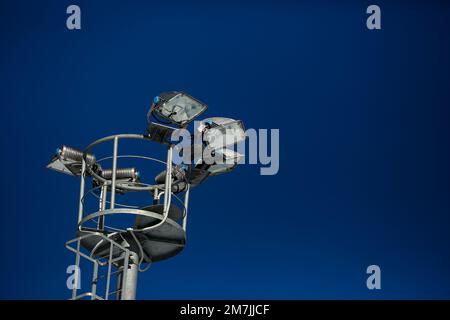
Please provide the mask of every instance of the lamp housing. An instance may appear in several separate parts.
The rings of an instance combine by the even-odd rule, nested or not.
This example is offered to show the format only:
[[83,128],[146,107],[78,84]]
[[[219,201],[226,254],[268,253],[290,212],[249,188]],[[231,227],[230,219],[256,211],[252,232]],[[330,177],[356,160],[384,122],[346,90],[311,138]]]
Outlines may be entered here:
[[154,99],[148,114],[148,120],[152,114],[159,122],[167,124],[173,124],[179,127],[185,127],[192,121],[207,109],[207,105],[199,100],[184,92],[172,91],[174,92],[165,92],[160,94],[156,97]]

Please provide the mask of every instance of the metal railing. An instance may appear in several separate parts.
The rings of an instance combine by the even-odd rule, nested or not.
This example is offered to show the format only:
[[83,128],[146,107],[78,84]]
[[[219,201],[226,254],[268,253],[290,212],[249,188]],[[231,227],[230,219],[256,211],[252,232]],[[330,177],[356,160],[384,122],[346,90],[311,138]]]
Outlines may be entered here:
[[[75,279],[72,290],[72,300],[77,300],[85,297],[89,297],[93,300],[108,300],[110,295],[111,276],[117,273],[123,273],[122,281],[126,282],[127,278],[126,276],[133,253],[108,237],[100,233],[90,233],[66,242],[65,246],[69,250],[75,253],[78,258],[75,270]],[[87,254],[81,251],[81,241],[93,236],[100,237],[104,244],[109,243],[109,254],[107,259],[99,257],[94,258],[92,254]],[[81,294],[77,294],[78,290],[81,289],[80,260],[81,257],[93,263],[93,269],[90,290]],[[106,278],[106,282],[105,293],[103,297],[97,294],[98,281],[102,278]],[[98,276],[99,272],[99,267],[102,267],[107,265],[107,272],[106,276]],[[116,247],[121,253],[115,259],[113,256],[113,252]],[[116,272],[111,272],[114,266],[117,270]],[[126,283],[122,283],[121,287],[126,286]],[[76,243],[76,248],[71,246]]]
[[[132,289],[126,294],[121,291],[128,288],[134,277],[127,275],[128,270],[137,266],[137,270],[144,271],[140,266],[143,261],[143,254],[142,247],[135,234],[158,228],[167,221],[173,198],[180,203],[183,210],[181,228],[186,231],[189,198],[189,183],[184,193],[184,200],[171,191],[172,181],[172,161],[173,147],[169,146],[167,152],[167,160],[163,161],[151,157],[136,155],[118,155],[119,139],[138,139],[150,141],[146,136],[134,134],[119,134],[100,139],[92,143],[85,149],[81,165],[81,175],[77,226],[79,231],[85,234],[67,242],[65,247],[76,254],[75,262],[76,272],[80,267],[80,259],[84,258],[93,263],[93,268],[90,291],[78,295],[78,285],[75,285],[72,290],[72,299],[103,299],[108,300],[113,293],[119,298],[134,298]],[[128,158],[154,161],[166,165],[165,183],[161,185],[138,182],[122,181],[117,179],[117,162],[118,158]],[[138,206],[133,206],[116,202],[116,190],[131,192],[153,192],[152,201],[159,201],[160,197],[164,194],[163,210],[162,214],[140,209]],[[124,229],[106,225],[106,217],[119,214],[150,217],[157,220],[157,224],[134,230],[131,226]],[[113,141],[112,155],[102,158],[95,162],[88,162],[85,155],[92,154],[93,148],[108,141]],[[120,235],[125,232],[129,232],[135,239],[140,252],[133,252],[113,240],[111,237],[116,234]],[[96,196],[95,192],[100,188],[100,194],[97,198],[99,204],[97,212],[85,213],[85,200],[88,193]],[[95,170],[95,166],[106,160],[112,160],[112,170],[110,179],[105,179]],[[82,250],[82,242],[90,237],[95,237],[97,243],[87,255]],[[86,176],[90,176],[100,185],[85,192]],[[120,282],[120,288],[111,292],[111,277],[116,274],[121,276],[116,279]],[[106,277],[105,295],[98,295],[98,281]],[[103,253],[109,243],[109,255],[100,256],[96,254],[97,250],[101,245]],[[99,267],[107,267],[106,276],[99,276]],[[85,225],[90,221],[96,223],[96,228],[89,228]],[[78,273],[75,278],[78,284],[80,279]],[[113,273],[112,268],[118,269]]]

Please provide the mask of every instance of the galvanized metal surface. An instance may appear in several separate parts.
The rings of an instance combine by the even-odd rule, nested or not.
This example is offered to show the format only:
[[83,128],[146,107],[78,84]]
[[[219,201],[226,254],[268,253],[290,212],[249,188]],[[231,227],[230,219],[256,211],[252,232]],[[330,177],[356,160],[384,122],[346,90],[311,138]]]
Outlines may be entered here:
[[[66,247],[76,254],[75,264],[79,268],[81,259],[86,259],[93,264],[92,269],[91,287],[89,291],[79,294],[76,285],[72,291],[72,299],[107,299],[114,298],[127,300],[135,298],[138,272],[145,270],[139,266],[144,263],[150,263],[169,258],[179,253],[184,247],[186,239],[185,233],[189,192],[189,187],[182,200],[172,193],[172,146],[168,146],[166,162],[151,157],[136,155],[119,155],[119,141],[127,139],[133,139],[148,140],[144,135],[122,134],[102,138],[92,143],[84,151],[84,155],[92,153],[94,147],[109,141],[113,142],[112,156],[101,158],[98,162],[108,159],[112,159],[112,168],[110,174],[102,176],[93,170],[96,163],[86,161],[85,155],[82,159],[80,179],[80,193],[77,225],[78,229],[76,238],[67,242]],[[166,164],[166,175],[164,183],[154,185],[131,181],[122,181],[117,178],[117,159],[127,157],[154,161]],[[116,203],[117,190],[131,192],[150,192],[149,201],[157,204],[140,207]],[[117,215],[125,215],[135,217],[135,223],[123,229],[111,225]],[[98,212],[85,212],[85,200],[87,193],[96,195],[98,202]],[[97,187],[86,192],[85,187],[87,173],[96,183]],[[116,290],[111,292],[112,276],[116,276]],[[172,196],[181,204],[181,209],[172,203]],[[100,275],[101,268],[106,268],[106,275]],[[94,222],[95,227],[88,228],[87,224]],[[162,195],[164,199],[162,204],[158,203]],[[100,286],[99,280],[104,280],[103,287]],[[99,288],[104,288],[104,294],[100,293]]]

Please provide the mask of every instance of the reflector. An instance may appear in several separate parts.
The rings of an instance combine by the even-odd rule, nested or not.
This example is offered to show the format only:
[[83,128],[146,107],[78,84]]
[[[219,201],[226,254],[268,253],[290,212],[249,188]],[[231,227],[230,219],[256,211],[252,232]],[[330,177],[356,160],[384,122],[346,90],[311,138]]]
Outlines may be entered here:
[[244,126],[242,121],[228,118],[215,117],[203,120],[197,130],[203,133],[203,140],[207,146],[213,149],[221,149],[227,146],[234,145],[244,140],[245,140],[245,133]]
[[187,94],[182,92],[175,92],[162,93],[154,99],[150,110],[148,116],[151,115],[164,119],[170,123],[174,124],[180,127],[184,127],[207,109],[207,105]]
[[[78,176],[81,175],[81,164],[83,156],[83,151],[70,147],[63,145],[62,147],[57,149],[55,154],[52,158],[50,162],[47,166],[47,168],[55,171],[74,176]],[[87,153],[85,158],[88,164],[92,164],[95,163],[95,156]]]

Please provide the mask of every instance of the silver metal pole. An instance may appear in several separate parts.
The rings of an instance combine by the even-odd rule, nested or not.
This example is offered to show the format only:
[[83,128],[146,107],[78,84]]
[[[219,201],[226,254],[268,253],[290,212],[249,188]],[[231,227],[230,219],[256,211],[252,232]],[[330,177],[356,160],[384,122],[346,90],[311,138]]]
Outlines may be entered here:
[[96,298],[96,293],[98,277],[98,263],[96,262],[94,262],[92,282],[92,286],[91,291],[92,295],[91,300],[95,300]]
[[184,200],[185,214],[183,220],[183,224],[182,226],[184,231],[186,232],[187,223],[188,211],[189,200],[190,188],[190,184],[187,185],[187,191],[186,189]]
[[171,144],[168,149],[167,157],[166,174],[165,184],[164,201],[164,212],[167,212],[171,202],[171,194],[172,174],[172,155],[173,147]]
[[84,206],[83,202],[85,186],[85,181],[86,163],[83,157],[82,161],[81,174],[80,190],[79,201],[78,219],[77,223],[78,223],[82,220],[83,216],[84,209],[83,206]]
[[79,238],[77,241],[76,257],[75,262],[75,274],[74,272],[75,279],[73,284],[72,293],[72,299],[75,299],[77,295],[77,291],[79,286],[80,286],[80,274],[79,270],[80,260],[80,256],[81,242]]
[[[106,183],[102,185],[101,189],[100,202],[100,206],[99,210],[103,212],[106,208],[107,188],[108,190]],[[105,215],[104,217],[103,215],[99,217],[97,227],[99,230],[103,230],[104,229],[104,225]]]
[[[139,259],[136,253],[131,253],[131,257],[130,262],[128,265],[128,269],[123,274],[121,293],[121,300],[135,300],[136,296],[137,281],[138,275],[138,261]],[[126,264],[124,267],[127,268]]]
[[109,256],[108,263],[107,280],[106,287],[105,300],[109,300],[109,295],[110,295],[109,291],[110,287],[111,271],[112,263],[113,247],[113,243],[111,243],[110,246]]
[[114,210],[115,202],[115,195],[116,179],[117,163],[118,143],[118,139],[117,135],[114,139],[113,156],[112,170],[111,189],[111,201],[110,208]]
[[120,300],[122,288],[122,279],[123,271],[119,271],[117,274],[116,279],[116,300]]
[[[79,206],[78,215],[78,219],[77,223],[81,223],[80,222],[83,218],[84,207],[83,201],[84,197],[85,183],[86,161],[82,157],[81,178],[80,187]],[[77,245],[77,250],[75,262],[75,278],[74,285],[72,289],[72,299],[75,299],[77,295],[77,291],[80,284],[80,275],[79,271],[80,259],[80,250],[81,248],[80,241],[78,238]]]

